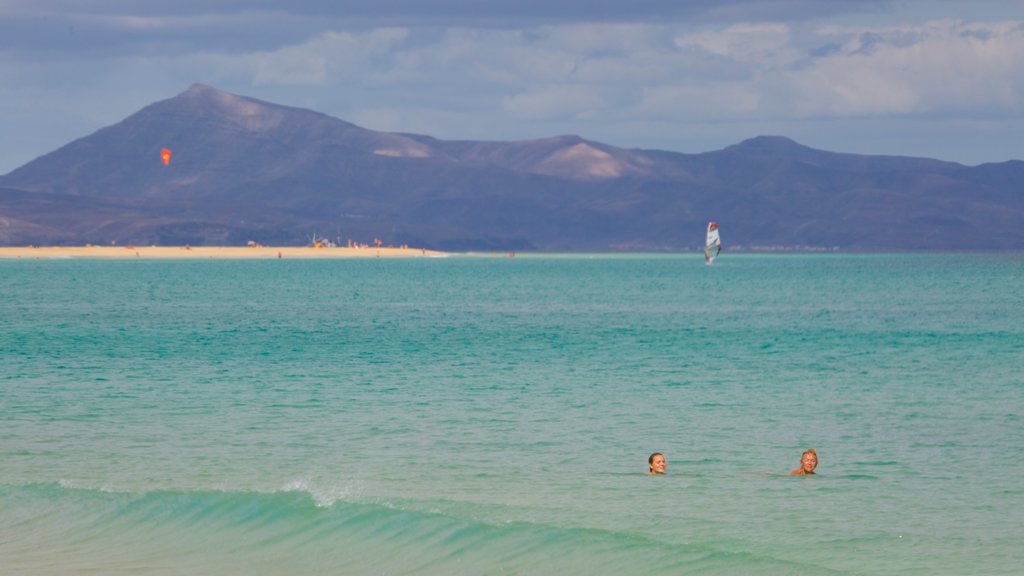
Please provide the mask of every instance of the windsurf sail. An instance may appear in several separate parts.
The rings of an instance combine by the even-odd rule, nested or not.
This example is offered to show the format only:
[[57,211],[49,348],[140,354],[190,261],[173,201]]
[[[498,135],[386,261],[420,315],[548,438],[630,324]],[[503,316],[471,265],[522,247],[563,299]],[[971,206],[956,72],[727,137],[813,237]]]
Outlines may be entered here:
[[718,226],[715,222],[709,222],[707,228],[705,250],[705,260],[708,265],[712,264],[720,252],[721,250],[721,245]]

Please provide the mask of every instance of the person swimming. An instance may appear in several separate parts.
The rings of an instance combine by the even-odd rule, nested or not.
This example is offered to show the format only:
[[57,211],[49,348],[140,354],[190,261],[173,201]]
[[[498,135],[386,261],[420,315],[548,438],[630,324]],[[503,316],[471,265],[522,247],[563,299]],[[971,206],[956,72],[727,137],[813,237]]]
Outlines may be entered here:
[[663,454],[656,452],[649,456],[648,462],[649,464],[649,470],[648,475],[665,474],[666,464],[666,460]]
[[815,474],[814,470],[818,464],[818,458],[816,452],[813,448],[809,448],[802,453],[800,463],[800,467],[790,472],[790,475],[813,475]]

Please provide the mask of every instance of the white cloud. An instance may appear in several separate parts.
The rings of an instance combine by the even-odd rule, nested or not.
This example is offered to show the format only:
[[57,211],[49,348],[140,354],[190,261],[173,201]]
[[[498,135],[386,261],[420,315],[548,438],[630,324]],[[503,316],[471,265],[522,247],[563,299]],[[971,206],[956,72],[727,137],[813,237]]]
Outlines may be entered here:
[[792,46],[790,27],[784,24],[736,24],[722,30],[710,31],[678,36],[675,40],[675,45],[684,50],[694,45],[712,54],[743,62],[753,63],[761,66],[786,63],[800,56]]
[[829,27],[818,32],[817,36],[841,44],[839,49],[813,61],[811,65],[788,72],[787,77],[799,104],[787,112],[797,115],[830,115],[839,116],[983,112],[1020,112],[1020,103],[1024,93],[1024,62],[1017,56],[1024,53],[1024,26],[1017,23],[971,24],[946,20],[914,26],[870,30]]
[[[767,130],[794,135],[824,133],[851,119],[879,130],[879,141],[895,137],[881,132],[888,123],[906,130],[912,119],[926,116],[933,125],[986,119],[978,139],[993,139],[993,126],[1020,126],[1024,105],[1024,22],[967,23],[953,19],[896,26],[828,26],[805,23],[737,24],[697,30],[680,23],[547,25],[522,28],[413,28],[321,29],[259,50],[240,50],[238,45],[222,46],[178,44],[174,50],[124,51],[115,56],[86,51],[62,60],[57,53],[28,58],[0,44],[0,108],[18,111],[0,120],[0,173],[125,116],[149,102],[169,97],[196,82],[284,104],[307,107],[377,129],[418,132],[448,138],[513,139],[571,132],[621,145],[662,146],[684,141],[690,150],[697,125],[708,146]],[[138,28],[191,26],[172,18],[159,21],[122,19],[116,25]],[[76,112],[59,125],[45,120],[61,109]],[[1002,141],[1022,141],[1007,129]],[[216,28],[219,17],[210,16],[204,25]],[[49,144],[37,132],[52,134]]]
[[[758,117],[771,119],[983,112],[1020,112],[1024,72],[1024,26],[1017,23],[967,24],[952,20],[889,28],[840,27],[796,28],[781,24],[740,24],[685,35],[668,26],[624,24],[549,26],[526,30],[454,29],[427,34],[399,28],[323,33],[306,42],[266,52],[233,56],[208,55],[212,67],[226,69],[225,59],[254,86],[310,86],[326,91],[316,100],[330,102],[329,90],[345,90],[347,104],[327,111],[340,115],[359,109],[415,108],[488,110],[514,118],[607,121],[623,118],[680,119],[708,116],[720,121]],[[359,105],[357,98],[370,98],[375,101]]]
[[[737,119],[750,118],[761,108],[761,95],[739,83],[730,83],[714,81],[709,83],[678,84],[654,86],[645,90],[643,98],[637,107],[644,112],[636,116],[658,117],[668,120],[677,121]],[[714,98],[709,98],[709,93],[714,94]]]
[[254,70],[253,83],[257,85],[297,85],[334,83],[341,79],[363,81],[380,73],[371,66],[383,65],[384,72],[395,65],[391,61],[397,47],[401,46],[409,32],[404,29],[377,29],[365,33],[329,32],[321,34],[308,42],[246,57],[251,60]]
[[608,103],[600,91],[584,85],[557,85],[553,86],[539,86],[502,99],[502,108],[516,116],[529,119],[561,118],[586,119],[595,118],[604,109],[608,107]]

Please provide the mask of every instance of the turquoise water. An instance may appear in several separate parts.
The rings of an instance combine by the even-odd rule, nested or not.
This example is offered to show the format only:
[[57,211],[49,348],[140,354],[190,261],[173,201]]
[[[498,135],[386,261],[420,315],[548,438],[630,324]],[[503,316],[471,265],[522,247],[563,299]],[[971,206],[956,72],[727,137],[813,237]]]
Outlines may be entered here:
[[[211,261],[0,260],[0,574],[681,574],[1020,574],[1024,559],[1024,256],[1011,255],[725,255],[711,268],[698,256],[459,257],[424,260]],[[817,477],[787,477],[807,446],[820,454]],[[668,475],[645,476],[647,455],[657,449],[668,457]]]

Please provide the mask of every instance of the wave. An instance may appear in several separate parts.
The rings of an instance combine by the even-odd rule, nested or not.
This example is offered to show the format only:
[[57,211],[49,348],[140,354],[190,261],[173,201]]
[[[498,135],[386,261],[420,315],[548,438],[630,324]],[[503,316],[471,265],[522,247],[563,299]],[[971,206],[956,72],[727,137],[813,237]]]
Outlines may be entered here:
[[330,503],[310,493],[301,481],[276,492],[163,490],[144,492],[117,491],[70,487],[56,483],[0,487],[0,554],[11,573],[58,573],[92,571],[101,573],[166,574],[280,574],[342,573],[431,574],[506,572],[528,574],[618,574],[622,573],[675,574],[682,573],[731,574],[755,571],[760,574],[828,573],[822,567],[804,565],[749,553],[726,552],[698,543],[669,542],[635,532],[523,522],[486,522],[469,515],[416,509],[427,507],[421,501],[415,508],[394,503],[360,503],[337,499]]

